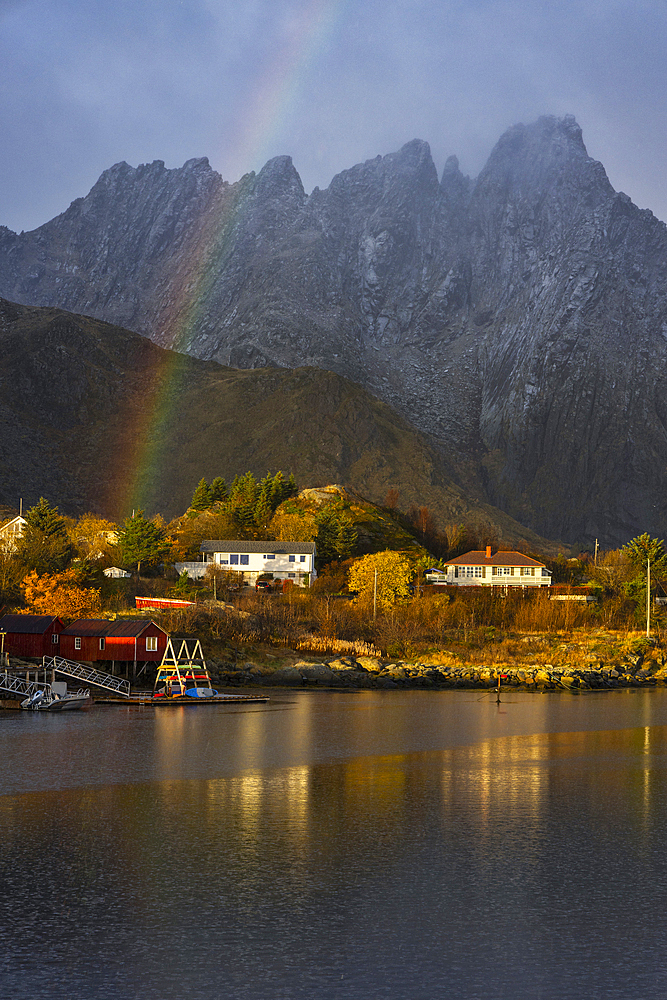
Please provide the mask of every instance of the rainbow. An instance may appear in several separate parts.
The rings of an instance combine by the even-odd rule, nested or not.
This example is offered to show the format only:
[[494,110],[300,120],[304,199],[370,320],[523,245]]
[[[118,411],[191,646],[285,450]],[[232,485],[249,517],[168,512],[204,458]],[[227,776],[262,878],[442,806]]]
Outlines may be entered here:
[[[241,117],[245,124],[234,151],[234,160],[239,163],[263,163],[268,157],[302,91],[317,56],[335,33],[349,0],[310,0],[289,38],[268,64],[247,99]],[[169,425],[173,421],[183,377],[180,354],[167,353],[154,373],[152,389],[143,399],[140,410],[129,416],[119,452],[123,457],[111,471],[111,481],[122,485],[120,497],[116,491],[112,506],[128,514],[149,504],[163,463],[169,459],[166,453]],[[229,244],[244,207],[243,184],[228,187],[208,218],[202,220],[199,231],[191,235],[190,244],[171,283],[168,318],[160,332],[160,343],[176,351],[187,353],[200,319],[210,300],[210,293],[218,272],[217,265]]]

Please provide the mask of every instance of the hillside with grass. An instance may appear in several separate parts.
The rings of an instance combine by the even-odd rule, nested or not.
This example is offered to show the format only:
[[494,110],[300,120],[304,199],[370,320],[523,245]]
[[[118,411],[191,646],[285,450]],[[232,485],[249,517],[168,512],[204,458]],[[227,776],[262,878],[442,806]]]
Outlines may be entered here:
[[0,502],[14,507],[22,496],[27,507],[44,495],[72,516],[91,510],[115,521],[142,507],[149,516],[159,512],[168,520],[186,509],[199,478],[225,477],[229,481],[241,470],[250,470],[258,477],[277,467],[294,474],[298,483],[314,487],[338,482],[380,504],[391,489],[400,493],[400,508],[426,504],[443,525],[451,521],[490,522],[507,541],[527,540],[537,548],[544,542],[510,517],[465,491],[453,480],[439,451],[391,407],[357,384],[335,373],[314,368],[262,368],[238,370],[162,349],[141,336],[103,322],[51,308],[29,308],[0,300],[0,380],[0,422],[5,429],[0,444]]

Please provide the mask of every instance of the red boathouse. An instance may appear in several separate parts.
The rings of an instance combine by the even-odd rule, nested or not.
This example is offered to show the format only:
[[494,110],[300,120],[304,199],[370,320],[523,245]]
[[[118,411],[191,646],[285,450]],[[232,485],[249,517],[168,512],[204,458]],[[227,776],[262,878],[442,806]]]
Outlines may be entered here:
[[78,619],[61,632],[58,655],[70,660],[94,662],[99,661],[128,662],[161,662],[168,640],[168,634],[151,620],[141,619],[111,621],[102,619]]
[[5,632],[4,645],[4,652],[15,656],[41,659],[45,655],[59,654],[59,635],[65,626],[59,617],[24,614],[6,614],[0,618],[0,632]]

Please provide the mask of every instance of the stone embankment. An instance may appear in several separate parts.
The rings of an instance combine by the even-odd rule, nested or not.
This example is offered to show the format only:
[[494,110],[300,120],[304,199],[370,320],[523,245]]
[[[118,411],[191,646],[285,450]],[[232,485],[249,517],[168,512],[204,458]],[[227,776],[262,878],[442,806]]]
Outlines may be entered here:
[[667,666],[660,661],[637,655],[613,664],[593,662],[582,667],[556,666],[549,664],[521,666],[500,663],[489,666],[477,666],[468,663],[432,664],[408,661],[386,661],[367,656],[347,657],[325,660],[299,659],[259,664],[248,660],[234,664],[222,661],[208,661],[214,681],[219,687],[251,685],[297,687],[380,689],[415,688],[434,689],[495,689],[500,676],[501,688],[547,691],[573,691],[655,686],[667,683]]

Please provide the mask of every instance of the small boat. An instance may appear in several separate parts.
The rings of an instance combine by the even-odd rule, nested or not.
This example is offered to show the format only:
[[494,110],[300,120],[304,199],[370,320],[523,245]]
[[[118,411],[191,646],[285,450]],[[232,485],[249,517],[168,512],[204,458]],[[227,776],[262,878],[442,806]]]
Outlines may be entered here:
[[89,689],[80,689],[75,693],[68,693],[66,684],[62,682],[54,682],[53,684],[35,692],[21,703],[21,709],[29,711],[66,711],[84,708],[92,705],[92,700]]

